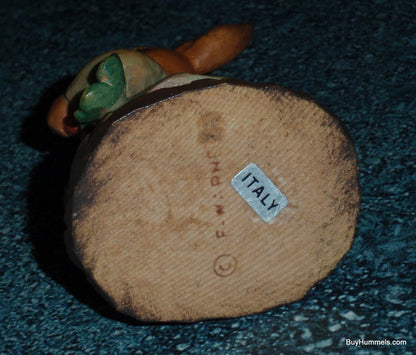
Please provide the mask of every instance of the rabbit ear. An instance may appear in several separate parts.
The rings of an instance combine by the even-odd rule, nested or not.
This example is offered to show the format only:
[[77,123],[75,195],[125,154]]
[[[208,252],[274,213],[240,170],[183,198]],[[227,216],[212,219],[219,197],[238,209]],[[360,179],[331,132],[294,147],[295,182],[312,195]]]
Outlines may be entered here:
[[126,81],[122,62],[117,54],[112,54],[101,62],[96,71],[96,82],[91,85],[84,90],[81,96],[78,110],[75,111],[75,118],[84,126],[92,123],[100,119],[106,114],[125,103],[127,101],[126,94]]
[[250,24],[232,24],[228,25],[221,25],[211,29],[208,33],[197,39],[185,43],[174,50],[161,48],[141,47],[135,49],[154,59],[165,71],[169,75],[182,73],[205,74],[211,72],[234,59],[249,43],[251,39],[254,27]]
[[208,33],[197,39],[183,44],[174,51],[184,56],[192,66],[193,73],[200,74],[208,73],[226,64],[236,57],[249,43],[252,37],[254,27],[250,24],[228,24],[218,26],[210,30]]

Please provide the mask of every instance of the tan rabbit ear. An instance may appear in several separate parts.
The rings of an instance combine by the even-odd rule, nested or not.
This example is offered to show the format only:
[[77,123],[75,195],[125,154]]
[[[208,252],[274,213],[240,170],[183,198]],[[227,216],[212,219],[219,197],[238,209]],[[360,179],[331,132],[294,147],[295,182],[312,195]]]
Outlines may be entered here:
[[161,66],[167,75],[182,73],[195,73],[194,69],[188,59],[182,54],[172,50],[161,48],[147,48],[144,50],[139,50],[144,54],[151,58]]
[[176,51],[186,57],[193,67],[193,73],[202,74],[210,72],[224,65],[229,62],[239,54],[248,44],[252,38],[253,28],[252,24],[230,24],[228,25],[221,25],[212,29],[205,35],[196,40],[185,43],[176,49]]
[[239,24],[237,25],[222,25],[214,28],[206,34],[198,39],[187,42],[182,45],[175,50],[160,48],[138,47],[136,50],[145,54],[153,59],[165,70],[168,75],[182,73],[205,74],[211,72],[229,62],[233,59],[247,46],[251,39],[254,27],[250,24]]

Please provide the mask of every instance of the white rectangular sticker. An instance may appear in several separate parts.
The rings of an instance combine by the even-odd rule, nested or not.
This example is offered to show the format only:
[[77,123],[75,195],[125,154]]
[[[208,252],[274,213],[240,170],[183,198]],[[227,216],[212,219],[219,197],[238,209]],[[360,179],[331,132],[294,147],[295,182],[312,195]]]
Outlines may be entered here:
[[288,201],[286,197],[263,172],[256,164],[250,163],[231,180],[231,185],[256,213],[260,216],[263,221],[269,222],[288,205]]

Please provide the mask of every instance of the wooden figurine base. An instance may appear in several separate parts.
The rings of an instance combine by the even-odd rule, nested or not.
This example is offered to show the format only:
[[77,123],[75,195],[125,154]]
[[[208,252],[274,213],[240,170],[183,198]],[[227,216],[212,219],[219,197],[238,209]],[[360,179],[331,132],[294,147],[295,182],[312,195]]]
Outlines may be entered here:
[[310,99],[277,86],[261,86],[232,81],[202,80],[185,86],[160,90],[140,96],[113,114],[111,119],[102,123],[83,141],[73,164],[71,180],[71,199],[68,203],[67,218],[69,230],[67,237],[68,249],[98,289],[120,311],[141,320],[190,322],[205,319],[241,316],[263,311],[302,298],[315,283],[327,276],[352,245],[359,205],[358,166],[354,146],[340,121]]

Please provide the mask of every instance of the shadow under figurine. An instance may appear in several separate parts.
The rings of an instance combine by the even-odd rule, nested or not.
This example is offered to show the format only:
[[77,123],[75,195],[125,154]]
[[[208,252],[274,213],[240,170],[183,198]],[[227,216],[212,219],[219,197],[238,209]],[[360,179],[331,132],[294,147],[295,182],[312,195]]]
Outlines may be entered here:
[[352,245],[359,208],[358,162],[354,147],[346,129],[338,119],[311,99],[276,85],[256,85],[237,80],[203,75],[230,61],[248,44],[252,33],[251,25],[224,25],[213,29],[200,39],[186,43],[175,50],[144,48],[109,52],[91,61],[51,107],[48,122],[53,130],[65,137],[76,135],[87,128],[72,165],[65,216],[67,228],[66,240],[68,252],[98,290],[117,310],[140,320],[192,322],[205,319],[236,317],[261,312],[279,305],[301,299],[311,287],[328,275]]

